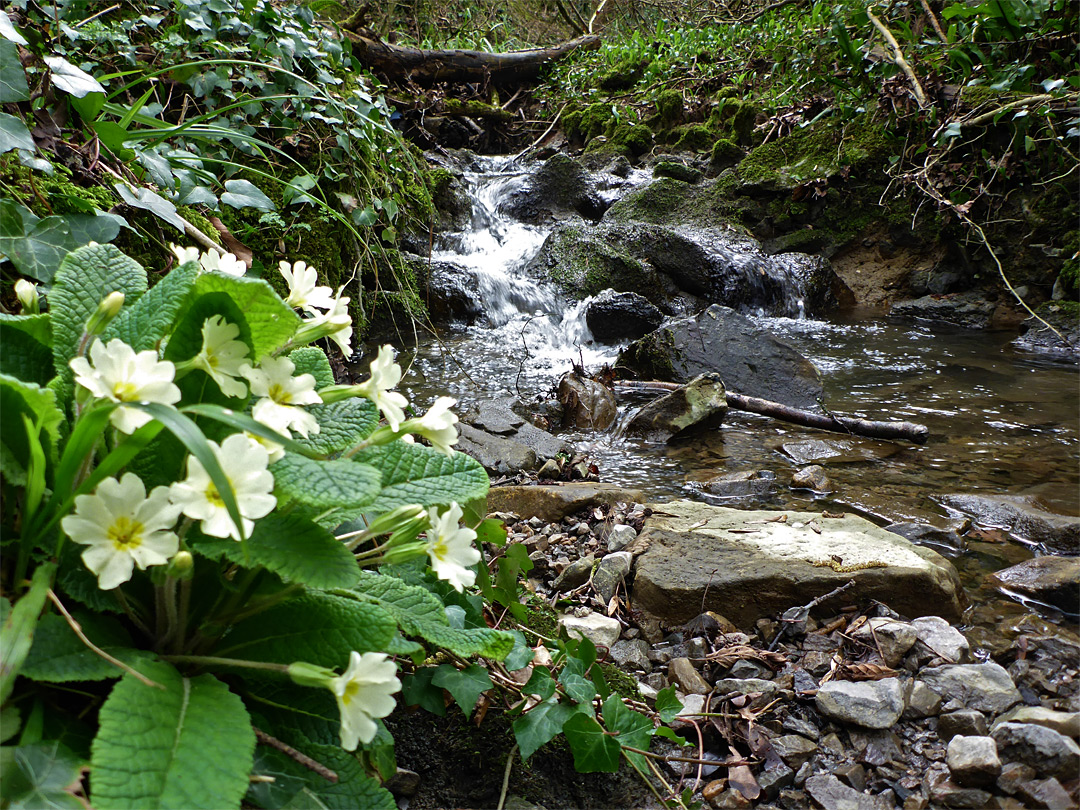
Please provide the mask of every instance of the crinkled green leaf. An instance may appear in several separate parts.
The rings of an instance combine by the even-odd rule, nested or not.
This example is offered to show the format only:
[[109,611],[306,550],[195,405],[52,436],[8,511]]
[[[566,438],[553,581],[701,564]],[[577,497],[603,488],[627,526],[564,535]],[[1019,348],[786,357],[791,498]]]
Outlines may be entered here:
[[187,305],[199,273],[199,265],[193,261],[173,269],[132,306],[124,308],[120,314],[107,328],[102,338],[105,342],[118,337],[138,352],[156,347],[167,334],[176,320]]
[[[609,731],[615,732],[617,741],[620,746],[648,750],[654,731],[653,721],[643,715],[628,708],[618,694],[611,694],[604,702],[602,712],[603,721]],[[644,755],[626,751],[626,755],[640,770],[648,767]]]
[[22,102],[29,99],[29,90],[24,70],[18,55],[18,50],[15,42],[5,38],[0,41],[0,103]]
[[320,433],[312,433],[307,438],[297,437],[297,441],[314,451],[326,455],[341,452],[358,444],[373,432],[379,422],[379,412],[375,405],[367,399],[354,398],[326,404],[308,406],[308,410],[320,424]]
[[265,810],[301,810],[306,807],[315,810],[355,810],[359,808],[374,810],[397,810],[393,795],[366,773],[356,757],[333,745],[310,744],[302,747],[302,751],[334,772],[339,779],[332,783],[275,749],[264,746],[258,748],[253,773],[273,777],[274,782],[255,782],[248,790],[246,802]]
[[0,748],[0,783],[3,787],[4,806],[10,810],[84,810],[85,805],[73,794],[81,785],[83,763],[77,756],[55,739],[30,745]]
[[357,454],[356,460],[366,462],[382,471],[382,490],[372,507],[373,512],[388,511],[402,505],[419,504],[425,506],[446,505],[455,501],[459,503],[486,496],[489,486],[489,479],[482,466],[468,455],[456,452],[450,457],[431,448],[399,441],[389,444],[364,450]]
[[316,381],[315,388],[319,389],[335,384],[334,375],[328,359],[324,351],[316,346],[305,346],[294,350],[288,354],[288,358],[294,363],[295,367],[294,377],[305,373],[313,375]]
[[579,713],[568,719],[562,728],[573,753],[575,769],[580,773],[615,772],[618,768],[621,751],[621,746],[615,738],[606,734],[604,730],[594,718]]
[[225,182],[226,191],[220,195],[221,202],[235,208],[253,207],[260,210],[271,211],[275,209],[273,202],[260,190],[255,185],[248,181],[240,179],[232,179]]
[[99,711],[100,729],[92,745],[91,770],[93,775],[90,799],[94,807],[103,810],[115,808],[212,808],[237,807],[248,787],[256,739],[247,713],[240,699],[215,677],[206,673],[194,678],[184,677],[169,664],[154,661],[138,667],[142,673],[166,689],[153,688],[127,674],[114,688]]
[[132,306],[147,290],[146,273],[140,265],[113,246],[100,244],[80,247],[67,255],[60,264],[49,299],[53,331],[53,352],[56,371],[66,381],[70,381],[73,375],[67,363],[74,357],[86,324],[103,298],[113,292],[122,292],[125,296],[125,306]]
[[[35,633],[33,644],[23,667],[22,674],[26,677],[46,682],[91,681],[122,677],[123,671],[96,653],[77,637],[66,620],[54,612],[42,618]],[[77,610],[72,615],[87,638],[105,652],[130,665],[142,660],[152,660],[152,653],[134,647],[130,635],[119,621],[111,616]]]
[[259,359],[284,345],[293,335],[301,323],[296,313],[283,302],[266,281],[252,278],[238,278],[219,273],[206,273],[198,278],[195,293],[197,297],[214,293],[226,293],[244,316],[250,332],[250,339],[255,359]]
[[487,671],[476,663],[460,670],[450,664],[442,664],[437,667],[432,679],[432,684],[449,692],[467,718],[471,715],[481,694],[491,688],[493,684]]
[[333,694],[327,689],[299,688],[291,681],[280,679],[261,679],[257,675],[249,679],[250,687],[248,703],[256,727],[275,729],[276,736],[289,744],[298,745],[306,741],[338,746],[340,739],[340,712]]
[[143,187],[135,188],[123,182],[114,184],[114,188],[125,204],[135,208],[148,211],[163,221],[173,226],[181,233],[185,233],[185,222],[179,215],[174,204],[158,194],[151,189]]
[[512,726],[522,759],[526,759],[561,732],[569,719],[577,715],[577,707],[557,702],[557,698],[549,698],[548,700],[536,706],[513,722]]
[[33,575],[29,588],[4,616],[0,631],[0,705],[8,699],[31,647],[35,630],[56,570],[55,564],[46,563],[38,566]]
[[236,625],[217,650],[216,654],[228,657],[285,663],[304,661],[321,666],[344,668],[352,652],[381,651],[394,635],[397,626],[390,614],[374,604],[361,602],[351,598],[318,592],[309,592],[295,599],[282,603]]
[[54,376],[51,343],[51,327],[48,315],[17,316],[0,313],[0,372],[28,382],[44,385]]
[[348,460],[317,460],[286,452],[284,457],[269,467],[274,476],[276,491],[285,499],[321,509],[337,507],[350,508],[365,507],[372,503],[379,493],[381,476],[379,470],[367,464],[353,462]]
[[0,154],[19,149],[33,152],[36,147],[32,136],[23,119],[6,113],[0,113]]
[[355,584],[359,576],[359,569],[353,556],[345,546],[326,530],[300,516],[275,512],[256,522],[249,539],[243,545],[229,538],[204,537],[192,543],[194,550],[213,559],[225,558],[238,565],[261,566],[277,574],[288,582],[303,584],[315,588],[347,588]]

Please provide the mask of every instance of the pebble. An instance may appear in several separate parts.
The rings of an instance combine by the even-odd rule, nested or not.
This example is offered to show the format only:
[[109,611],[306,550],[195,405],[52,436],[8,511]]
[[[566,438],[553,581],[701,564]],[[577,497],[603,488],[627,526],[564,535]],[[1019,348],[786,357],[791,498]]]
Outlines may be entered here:
[[941,696],[932,690],[921,681],[915,680],[910,682],[910,690],[907,697],[905,710],[902,716],[906,719],[921,719],[935,716],[939,713],[942,702]]
[[996,742],[1001,756],[1008,761],[1018,760],[1034,767],[1040,775],[1046,775],[1066,779],[1075,779],[1080,772],[1080,746],[1069,737],[1044,726],[1022,723],[1007,722],[997,725],[990,734]]
[[856,682],[846,681],[831,681],[820,686],[815,699],[818,710],[829,718],[871,729],[884,729],[893,726],[899,719],[905,707],[902,687],[898,678],[886,678],[881,680]]
[[891,803],[887,804],[880,798],[863,793],[843,783],[835,776],[831,774],[809,777],[805,783],[805,790],[822,810],[892,810],[896,806]]
[[964,709],[940,715],[938,722],[938,735],[943,741],[947,742],[957,735],[970,736],[986,736],[988,732],[986,717],[981,713],[972,709]]
[[609,552],[615,552],[620,551],[638,536],[634,528],[628,525],[618,524],[612,527],[607,539],[607,547]]
[[621,630],[619,620],[590,612],[584,617],[562,615],[558,620],[572,638],[588,638],[595,646],[610,648],[615,644],[619,637]]
[[798,734],[790,734],[774,738],[771,742],[774,750],[779,757],[790,766],[796,768],[800,767],[812,757],[819,747],[816,742]]
[[1016,793],[1021,783],[1032,780],[1036,777],[1036,770],[1029,765],[1019,762],[1011,762],[1003,765],[1001,774],[996,781],[997,787],[1005,793],[1011,795]]
[[669,681],[674,684],[682,691],[688,694],[705,695],[712,691],[712,688],[697,671],[688,658],[672,658],[668,666],[668,673]]
[[798,470],[792,477],[791,487],[810,489],[819,492],[826,492],[832,489],[831,482],[826,473],[825,468],[820,465],[811,465]]
[[593,587],[597,595],[605,605],[609,603],[619,586],[631,569],[633,557],[629,552],[621,551],[603,556],[592,575]]
[[610,654],[612,659],[617,666],[624,669],[637,669],[648,673],[652,668],[648,655],[650,649],[648,643],[641,639],[623,639],[618,641],[611,647]]
[[947,763],[953,780],[963,787],[985,787],[993,784],[1001,772],[1002,764],[997,752],[997,745],[993,738],[986,736],[967,736],[957,735],[950,740],[947,750]]
[[1012,710],[1003,715],[995,722],[995,726],[1004,722],[1017,722],[1044,726],[1052,729],[1075,740],[1080,740],[1080,712],[1074,711],[1070,712],[1056,711],[1040,706],[1023,706]]
[[982,664],[954,665],[926,668],[919,673],[919,678],[947,701],[956,700],[961,706],[989,713],[996,716],[1020,702],[1022,698],[1006,670],[995,662]]
[[971,661],[970,646],[966,637],[942,618],[934,616],[916,618],[910,623],[916,632],[917,641],[920,646],[922,662],[938,658],[943,659],[943,663],[963,664]]
[[917,631],[912,624],[882,617],[874,617],[852,634],[852,637],[874,649],[880,649],[885,664],[890,667],[897,667],[917,640]]
[[931,802],[939,803],[951,808],[958,808],[972,810],[985,810],[990,806],[991,794],[978,788],[964,788],[948,778],[948,772],[936,772],[928,778],[928,783]]
[[1024,782],[1018,786],[1017,795],[1028,807],[1041,808],[1048,808],[1052,810],[1073,810],[1078,805],[1055,777]]
[[587,555],[566,566],[556,579],[553,586],[556,591],[570,591],[585,584],[590,578],[595,559],[592,555]]

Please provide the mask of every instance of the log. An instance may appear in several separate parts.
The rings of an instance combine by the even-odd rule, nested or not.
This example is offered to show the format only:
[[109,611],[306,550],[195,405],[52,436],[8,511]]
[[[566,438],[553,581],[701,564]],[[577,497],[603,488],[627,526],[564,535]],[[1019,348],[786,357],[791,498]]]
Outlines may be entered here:
[[478,81],[488,79],[500,84],[517,83],[537,77],[544,66],[577,50],[596,50],[602,41],[596,36],[585,36],[551,47],[499,53],[465,50],[425,50],[393,45],[353,31],[345,31],[353,45],[353,55],[375,72],[387,79],[428,85],[438,82]]
[[[759,414],[807,427],[870,438],[907,441],[920,445],[926,443],[930,430],[924,425],[901,421],[877,421],[831,414],[818,414],[798,409],[775,402],[727,391],[726,396],[727,403],[730,408]],[[679,383],[657,381],[619,381],[614,384],[627,390],[670,391],[682,387]]]

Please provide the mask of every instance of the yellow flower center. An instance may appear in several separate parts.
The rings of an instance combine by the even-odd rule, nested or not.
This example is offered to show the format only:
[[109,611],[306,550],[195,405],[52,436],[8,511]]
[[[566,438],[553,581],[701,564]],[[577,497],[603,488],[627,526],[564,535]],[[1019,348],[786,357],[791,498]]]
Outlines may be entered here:
[[224,502],[216,486],[213,482],[209,482],[205,491],[205,497],[209,503],[216,507],[224,508]]
[[289,393],[278,383],[274,383],[268,387],[268,397],[279,404],[288,404],[290,397]]
[[441,537],[432,545],[432,549],[436,557],[440,560],[445,560],[448,553],[448,547],[445,538]]
[[112,391],[117,400],[123,402],[136,400],[138,397],[138,390],[135,384],[129,381],[120,381],[113,384]]
[[344,693],[341,697],[342,704],[347,707],[353,699],[357,697],[360,687],[358,682],[354,681],[349,681],[345,687]]
[[142,534],[144,530],[144,525],[125,516],[119,516],[108,530],[107,536],[117,550],[123,551],[132,549],[141,545],[143,541]]

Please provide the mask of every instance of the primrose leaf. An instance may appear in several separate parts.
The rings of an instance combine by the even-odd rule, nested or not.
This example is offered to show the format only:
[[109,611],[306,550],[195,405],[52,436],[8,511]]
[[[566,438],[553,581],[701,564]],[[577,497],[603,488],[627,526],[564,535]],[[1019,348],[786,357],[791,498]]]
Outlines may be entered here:
[[57,740],[0,748],[0,770],[3,774],[5,806],[17,810],[28,808],[47,808],[51,810],[81,810],[87,806],[73,794],[81,785],[83,762]]
[[315,417],[321,427],[319,433],[312,433],[306,438],[298,436],[296,441],[316,452],[325,455],[339,452],[356,445],[372,433],[378,425],[380,417],[377,407],[369,400],[362,398],[353,398],[327,404],[310,405],[307,410]]
[[379,470],[367,464],[344,460],[315,460],[297,454],[287,453],[269,469],[274,475],[276,491],[284,498],[319,509],[364,507],[372,503],[379,492],[381,477]]
[[3,349],[0,353],[0,372],[27,382],[44,385],[54,376],[51,343],[51,325],[48,315],[17,316],[0,313],[0,345]]
[[5,702],[10,695],[16,679],[31,648],[36,627],[56,570],[55,564],[47,563],[38,566],[33,575],[29,589],[10,609],[4,611],[3,623],[0,627],[0,660],[3,664],[0,668],[0,703]]
[[335,384],[334,375],[327,357],[323,350],[315,346],[305,346],[296,349],[289,353],[288,357],[295,365],[294,377],[306,373],[314,375],[316,381],[315,386],[317,390]]
[[397,806],[392,794],[366,773],[356,756],[337,746],[311,743],[302,747],[303,752],[331,770],[338,776],[333,784],[280,751],[264,746],[258,747],[256,754],[254,772],[272,777],[274,782],[253,782],[245,798],[257,807],[321,810],[354,810],[360,808],[375,810],[396,810]]
[[186,307],[200,270],[197,262],[189,262],[175,268],[156,284],[131,307],[125,307],[120,314],[107,328],[101,339],[106,342],[113,338],[120,338],[137,352],[154,348],[168,333],[173,324]]
[[232,179],[225,182],[226,191],[219,196],[221,202],[235,208],[241,208],[250,207],[267,211],[275,210],[274,204],[259,188],[249,181],[240,179]]
[[149,686],[129,674],[117,684],[101,708],[99,718],[100,729],[92,745],[91,762],[93,777],[91,800],[96,808],[193,807],[237,807],[248,787],[256,738],[242,701],[214,676],[206,674],[193,678],[183,677],[170,664],[150,662],[140,665],[141,673],[166,688],[160,689]]
[[[219,273],[204,273],[196,282],[196,296],[214,293],[226,293],[243,314],[249,328],[251,344],[256,361],[284,345],[293,335],[301,323],[296,313],[283,302],[265,280],[252,278],[238,278]],[[201,347],[201,331],[199,345],[192,354],[197,353]],[[201,320],[198,325],[200,331],[202,326]]]
[[463,453],[455,452],[449,457],[434,449],[399,441],[365,450],[357,454],[356,459],[371,464],[383,472],[382,490],[372,507],[373,512],[389,511],[399,506],[416,503],[424,506],[447,505],[454,501],[461,503],[486,496],[489,486],[489,480],[483,467],[476,461]]
[[[22,675],[36,680],[48,682],[91,681],[119,678],[124,674],[122,670],[96,653],[77,637],[65,619],[57,614],[49,614],[42,618],[35,633],[33,645],[23,667]],[[115,617],[82,611],[72,614],[85,635],[102,650],[130,665],[153,659],[152,653],[134,648],[130,635]]]

